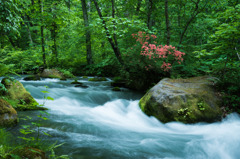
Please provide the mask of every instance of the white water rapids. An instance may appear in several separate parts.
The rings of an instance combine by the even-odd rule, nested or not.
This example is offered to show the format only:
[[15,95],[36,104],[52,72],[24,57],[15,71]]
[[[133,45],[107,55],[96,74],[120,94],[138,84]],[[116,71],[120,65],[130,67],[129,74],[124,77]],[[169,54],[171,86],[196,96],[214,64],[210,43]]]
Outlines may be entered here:
[[[120,92],[115,92],[111,90],[110,81],[102,82],[90,82],[85,79],[79,77],[79,81],[84,83],[88,88],[75,87],[69,83],[73,80],[61,81],[54,79],[44,79],[41,81],[28,81],[20,80],[38,102],[43,103],[43,98],[44,94],[39,91],[45,90],[45,86],[49,86],[49,96],[53,97],[55,101],[47,101],[45,104],[48,109],[49,116],[49,120],[44,123],[41,129],[53,136],[48,139],[52,142],[65,143],[63,146],[57,149],[57,154],[67,154],[70,158],[77,159],[97,158],[108,159],[240,159],[240,117],[236,114],[230,114],[227,118],[220,122],[210,124],[208,123],[199,123],[190,125],[174,122],[164,124],[152,117],[146,116],[140,109],[138,105],[139,100],[143,94],[124,89]],[[35,117],[37,112],[28,111],[20,113],[20,116],[29,115]]]

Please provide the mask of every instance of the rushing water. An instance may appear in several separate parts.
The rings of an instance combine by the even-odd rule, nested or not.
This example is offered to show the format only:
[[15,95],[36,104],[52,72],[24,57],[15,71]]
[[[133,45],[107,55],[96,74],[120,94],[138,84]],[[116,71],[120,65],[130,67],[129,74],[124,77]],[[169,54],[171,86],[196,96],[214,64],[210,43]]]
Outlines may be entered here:
[[[138,102],[143,94],[124,89],[120,92],[115,92],[111,90],[110,81],[102,82],[90,82],[85,79],[79,77],[79,81],[84,83],[88,88],[75,87],[70,84],[71,80],[65,81],[60,81],[56,79],[46,79],[39,81],[28,81],[20,80],[28,91],[30,91],[34,98],[40,103],[44,102],[43,98],[44,94],[39,91],[45,90],[44,86],[48,86],[49,96],[53,97],[55,101],[47,101],[45,104],[48,109],[49,116],[49,120],[43,123],[41,130],[46,132],[53,136],[49,139],[53,144],[55,141],[66,144],[57,149],[57,154],[67,154],[70,158],[77,159],[92,159],[96,158],[101,159],[178,159],[240,159],[240,119],[238,115],[232,114],[221,122],[214,123],[210,124],[202,123],[188,125],[176,122],[164,124],[152,117],[148,117],[139,109]],[[19,112],[19,117],[29,116],[36,117],[37,112],[35,111]]]

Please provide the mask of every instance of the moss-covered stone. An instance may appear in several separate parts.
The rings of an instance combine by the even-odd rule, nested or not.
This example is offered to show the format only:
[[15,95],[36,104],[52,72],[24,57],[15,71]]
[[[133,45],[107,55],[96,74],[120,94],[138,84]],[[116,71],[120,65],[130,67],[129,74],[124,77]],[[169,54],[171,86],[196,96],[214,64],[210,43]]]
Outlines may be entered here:
[[64,76],[63,73],[62,73],[56,69],[44,69],[40,75],[41,77],[46,78],[57,78],[61,79],[65,77]]
[[122,90],[118,87],[115,87],[111,89],[114,91],[120,91]]
[[17,114],[16,110],[7,102],[3,99],[0,98],[0,127],[7,127],[12,126],[16,124],[17,124],[18,121]]
[[59,80],[63,81],[67,81],[67,78],[64,77]]
[[81,85],[84,84],[76,80],[75,80],[72,82],[70,83],[73,84]]
[[40,80],[40,76],[38,75],[30,75],[26,77],[22,80],[29,81],[35,81]]
[[104,77],[97,77],[93,78],[89,78],[88,81],[106,81],[108,80]]
[[5,97],[8,102],[17,110],[39,110],[47,109],[42,107],[37,106],[39,105],[36,101],[24,87],[19,81],[13,79],[5,78],[4,78],[1,83],[4,84],[8,91]]
[[162,122],[179,121],[186,123],[205,122],[210,122],[215,121],[221,119],[222,113],[220,107],[221,101],[216,95],[212,87],[212,84],[209,77],[194,77],[196,78],[182,79],[164,79],[162,80],[145,94],[144,97],[140,100],[139,104],[143,112],[150,116],[154,116]]
[[116,87],[126,87],[126,80],[125,80],[120,77],[114,77],[113,80],[113,82],[111,82],[111,86]]
[[116,87],[126,87],[126,83],[124,82],[113,82],[115,81],[111,82],[111,86]]

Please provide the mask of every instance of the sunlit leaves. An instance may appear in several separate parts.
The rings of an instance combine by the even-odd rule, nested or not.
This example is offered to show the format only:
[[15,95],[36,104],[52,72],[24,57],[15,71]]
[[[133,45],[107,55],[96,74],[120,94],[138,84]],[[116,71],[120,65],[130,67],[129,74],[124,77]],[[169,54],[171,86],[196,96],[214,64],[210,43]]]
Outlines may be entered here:
[[18,3],[12,0],[0,0],[0,19],[0,32],[4,33],[5,34],[12,32],[16,35],[19,34],[18,28],[19,28],[20,23],[22,19],[20,15],[20,11],[19,8]]

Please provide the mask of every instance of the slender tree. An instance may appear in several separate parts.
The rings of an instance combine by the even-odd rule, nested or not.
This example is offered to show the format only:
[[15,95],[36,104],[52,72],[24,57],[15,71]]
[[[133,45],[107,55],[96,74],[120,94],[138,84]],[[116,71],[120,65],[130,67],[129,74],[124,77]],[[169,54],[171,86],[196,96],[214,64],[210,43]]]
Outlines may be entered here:
[[166,24],[167,38],[167,45],[170,45],[170,24],[169,20],[168,7],[168,0],[165,0],[165,16]]
[[51,33],[51,37],[53,41],[52,52],[55,57],[55,58],[54,62],[56,66],[58,63],[58,57],[57,42],[57,38],[56,40],[57,36],[57,27],[56,20],[57,16],[55,12],[56,10],[57,2],[53,2],[53,4],[51,10],[53,18],[53,20],[50,31]]
[[116,32],[116,24],[114,19],[115,17],[115,4],[114,0],[111,0],[112,6],[112,14],[114,29],[113,38],[116,46],[118,49],[118,43],[116,34],[115,30]]
[[199,13],[205,9],[209,1],[207,0],[206,1],[204,5],[202,5],[204,6],[200,8],[199,3],[200,5],[201,0],[197,0],[196,3],[194,0],[190,0],[195,4],[195,8],[193,13],[189,19],[186,23],[182,32],[180,36],[180,39],[178,49],[179,49],[181,45],[185,34],[188,28],[192,22]]
[[91,35],[89,27],[89,23],[87,9],[86,2],[85,0],[81,0],[82,6],[83,15],[85,28],[86,41],[86,45],[87,59],[87,63],[89,64],[93,64],[92,56],[91,45]]
[[147,6],[148,6],[147,20],[147,25],[148,29],[151,29],[153,23],[152,18],[153,3],[153,0],[148,0]]
[[111,46],[114,52],[116,57],[117,57],[118,60],[121,65],[124,65],[124,63],[122,59],[120,51],[118,47],[114,41],[113,40],[109,33],[109,29],[107,28],[106,23],[103,17],[100,9],[96,0],[93,0],[94,3],[99,16],[102,21],[104,28],[106,32],[106,35]]
[[31,33],[30,28],[30,24],[28,23],[25,24],[27,31],[29,40],[30,46],[33,45],[33,42]]
[[138,0],[137,3],[136,12],[139,13],[142,1],[143,0]]
[[43,17],[43,2],[44,1],[40,0],[37,2],[39,3],[39,7],[41,18],[40,30],[41,34],[41,38],[42,52],[43,63],[44,63],[43,67],[46,68],[46,60],[45,45],[44,32]]

